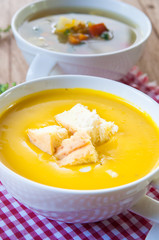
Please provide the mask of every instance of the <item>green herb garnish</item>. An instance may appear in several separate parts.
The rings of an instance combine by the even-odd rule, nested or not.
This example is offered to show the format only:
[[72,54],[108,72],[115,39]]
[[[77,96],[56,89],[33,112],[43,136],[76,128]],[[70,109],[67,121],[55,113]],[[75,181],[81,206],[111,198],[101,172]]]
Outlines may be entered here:
[[113,33],[110,31],[106,31],[101,34],[101,38],[107,40],[111,40],[113,37]]
[[11,25],[8,25],[7,27],[3,29],[1,27],[0,29],[0,33],[5,33],[10,31],[11,27]]
[[[8,85],[10,84],[6,83],[4,84],[0,84],[0,94],[1,94],[7,90],[8,90],[10,86]],[[14,81],[12,84],[12,87],[17,85],[16,84]]]
[[66,35],[68,35],[70,33],[70,29],[66,29],[63,34]]
[[16,82],[14,82],[13,81],[12,86],[16,86]]

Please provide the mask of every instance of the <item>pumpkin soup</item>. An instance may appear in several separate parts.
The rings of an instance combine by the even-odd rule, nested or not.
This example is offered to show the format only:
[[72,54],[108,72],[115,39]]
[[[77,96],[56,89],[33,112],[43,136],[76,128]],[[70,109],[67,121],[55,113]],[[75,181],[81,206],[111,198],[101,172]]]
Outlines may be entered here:
[[[0,118],[0,161],[17,173],[33,181],[47,185],[61,188],[72,189],[82,189],[86,190],[108,188],[118,186],[132,182],[144,176],[158,165],[159,157],[159,132],[157,127],[149,116],[144,112],[122,99],[114,95],[99,91],[87,89],[75,88],[77,89],[58,89],[48,90],[33,94],[23,98],[8,108],[8,109]],[[97,114],[106,121],[113,122],[118,126],[118,130],[108,141],[93,145],[100,161],[89,162],[84,164],[61,166],[58,165],[54,153],[48,154],[30,142],[27,133],[27,129],[41,129],[52,126],[58,125],[56,117],[65,111],[68,111],[77,104],[81,104],[88,107],[90,111],[96,110]],[[63,131],[65,134],[63,142],[67,140],[68,136],[63,126],[55,128],[59,131]],[[62,153],[61,148],[57,153],[59,158]],[[90,145],[90,140],[85,139]]]

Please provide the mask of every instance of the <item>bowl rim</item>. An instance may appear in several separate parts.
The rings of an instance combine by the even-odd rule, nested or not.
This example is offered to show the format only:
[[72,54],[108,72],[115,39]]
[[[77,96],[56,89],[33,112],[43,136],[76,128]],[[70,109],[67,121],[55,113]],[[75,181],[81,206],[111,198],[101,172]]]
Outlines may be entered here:
[[125,6],[133,9],[142,15],[143,20],[147,25],[147,32],[145,35],[141,34],[141,39],[136,42],[136,41],[131,45],[128,47],[124,48],[120,50],[109,52],[104,53],[88,54],[77,54],[61,52],[50,50],[40,47],[37,46],[24,39],[20,34],[17,29],[15,23],[20,13],[30,6],[32,6],[41,2],[44,2],[44,0],[40,0],[27,4],[21,8],[17,11],[16,12],[12,18],[11,25],[12,30],[14,34],[20,41],[29,46],[29,47],[46,54],[53,54],[59,56],[71,57],[76,58],[83,58],[83,57],[87,58],[96,57],[109,56],[117,54],[124,53],[133,49],[143,44],[149,37],[152,31],[152,25],[150,21],[150,20],[146,14],[137,8],[129,4],[115,0],[110,0],[115,4],[120,4],[121,6]]
[[[140,178],[135,181],[129,183],[114,187],[101,189],[83,190],[71,189],[56,187],[51,186],[40,183],[37,182],[29,179],[17,173],[8,167],[0,161],[0,171],[4,169],[10,174],[14,177],[20,178],[20,180],[30,185],[32,185],[39,188],[40,189],[44,188],[42,189],[49,191],[57,191],[61,193],[76,194],[84,195],[89,194],[91,195],[98,194],[113,193],[111,192],[121,191],[135,186],[142,183],[143,182],[147,181],[147,185],[148,185],[155,179],[151,177],[157,175],[155,174],[159,173],[159,166],[155,167],[147,174],[141,178]],[[57,76],[53,76],[38,78],[34,80],[28,82],[24,82],[14,87],[9,89],[0,95],[0,99],[11,93],[15,89],[20,88],[25,86],[36,82],[37,84],[46,80],[50,80],[58,78],[72,78],[79,77],[86,78],[90,77],[96,79],[101,79],[108,80],[121,87],[123,87],[130,91],[143,97],[154,105],[158,106],[157,102],[144,93],[130,86],[123,83],[118,82],[114,80],[91,76],[83,75],[59,75]]]

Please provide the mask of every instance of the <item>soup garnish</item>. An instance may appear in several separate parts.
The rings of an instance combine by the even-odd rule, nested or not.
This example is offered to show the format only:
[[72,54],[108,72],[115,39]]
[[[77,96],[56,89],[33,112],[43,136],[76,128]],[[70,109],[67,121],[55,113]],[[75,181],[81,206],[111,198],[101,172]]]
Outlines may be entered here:
[[59,41],[63,43],[69,42],[71,44],[75,45],[83,43],[85,43],[86,40],[99,38],[107,40],[111,40],[113,37],[113,33],[108,29],[104,23],[99,23],[95,24],[91,22],[89,22],[85,23],[84,21],[80,21],[76,19],[70,19],[65,17],[61,17],[55,27],[55,34],[59,35],[58,36]]
[[78,165],[87,163],[95,163],[100,160],[98,155],[94,146],[103,144],[109,140],[113,134],[114,134],[118,131],[118,127],[112,122],[108,122],[101,118],[96,112],[96,110],[91,111],[86,107],[81,104],[77,104],[68,111],[65,111],[55,116],[56,121],[62,126],[54,125],[38,129],[27,129],[28,136],[31,142],[37,147],[43,151],[47,153],[56,157],[57,162],[59,166]]

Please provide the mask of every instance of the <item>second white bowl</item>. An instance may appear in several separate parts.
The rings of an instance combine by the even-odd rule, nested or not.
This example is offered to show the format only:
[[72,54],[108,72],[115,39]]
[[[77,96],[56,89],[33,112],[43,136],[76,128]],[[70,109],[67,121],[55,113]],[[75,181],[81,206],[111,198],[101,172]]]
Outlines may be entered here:
[[[92,75],[106,77],[112,79],[118,79],[127,73],[130,69],[139,59],[143,51],[145,43],[149,36],[151,32],[151,24],[149,20],[145,14],[136,8],[130,5],[120,2],[116,0],[86,0],[88,1],[82,0],[79,1],[75,0],[58,0],[60,1],[52,0],[42,0],[28,5],[19,10],[14,16],[12,20],[12,29],[18,45],[22,52],[28,64],[31,64],[27,79],[33,79],[39,77],[43,77],[49,75],[50,73],[55,74],[61,74],[65,73],[72,74],[79,74]],[[104,11],[111,12],[116,15],[120,15],[122,19],[127,19],[135,25],[139,30],[141,34],[141,38],[129,47],[124,49],[112,52],[100,54],[84,54],[86,55],[78,54],[63,53],[47,50],[33,45],[20,36],[18,30],[19,26],[30,16],[40,11],[44,10],[69,7],[69,6],[78,8],[82,7],[92,9],[100,9]]]

